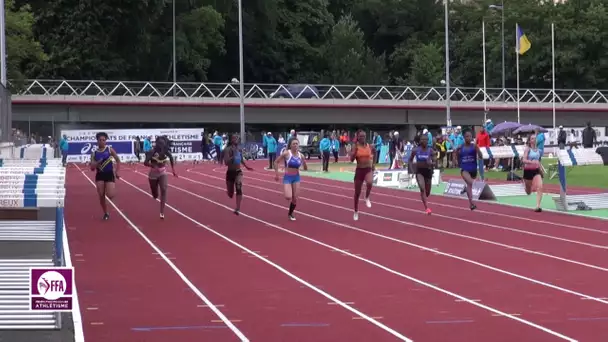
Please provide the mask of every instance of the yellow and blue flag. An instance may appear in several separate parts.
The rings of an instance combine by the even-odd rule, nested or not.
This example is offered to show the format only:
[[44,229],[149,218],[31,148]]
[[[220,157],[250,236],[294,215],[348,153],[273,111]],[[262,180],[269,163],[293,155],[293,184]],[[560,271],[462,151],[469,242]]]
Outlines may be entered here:
[[516,36],[516,51],[521,55],[525,54],[531,47],[531,43],[519,25],[517,23],[516,28],[517,29]]

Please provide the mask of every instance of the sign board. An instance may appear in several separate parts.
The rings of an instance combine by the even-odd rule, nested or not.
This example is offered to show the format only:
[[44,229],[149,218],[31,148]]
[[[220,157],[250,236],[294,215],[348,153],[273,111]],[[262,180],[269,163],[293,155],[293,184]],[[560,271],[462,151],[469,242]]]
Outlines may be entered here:
[[[483,181],[476,181],[473,183],[472,190],[473,200],[496,200],[495,196],[489,185],[488,185]],[[449,180],[444,191],[444,195],[454,197],[467,198],[467,195],[465,191],[463,191],[465,188],[465,182],[462,180]]]
[[[374,173],[374,184],[378,186],[385,187],[402,187],[405,185],[402,183],[412,182],[417,185],[415,177],[411,177],[406,169],[398,169],[394,170],[379,170]],[[432,181],[432,185],[440,185],[440,170],[434,170],[433,175]]]
[[51,268],[30,268],[30,310],[37,311],[60,312],[67,312],[72,311],[73,307],[74,275],[74,269],[71,267],[55,267]]

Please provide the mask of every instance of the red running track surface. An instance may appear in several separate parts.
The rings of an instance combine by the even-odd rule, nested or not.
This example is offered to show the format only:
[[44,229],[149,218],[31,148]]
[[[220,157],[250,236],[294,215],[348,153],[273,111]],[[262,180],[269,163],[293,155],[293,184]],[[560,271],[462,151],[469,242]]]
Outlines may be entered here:
[[[158,204],[149,196],[146,175],[124,169],[115,203],[130,224],[113,209],[110,220],[102,223],[93,185],[88,180],[92,175],[73,168],[68,170],[66,220],[75,265],[87,341],[242,341],[192,290],[192,286],[213,303],[241,334],[252,341],[396,341],[408,338],[417,341],[608,341],[608,229],[605,222],[553,213],[535,214],[523,209],[479,203],[479,212],[470,212],[462,200],[437,197],[431,199],[435,216],[422,216],[416,193],[376,188],[372,195],[373,207],[369,209],[361,202],[360,221],[352,221],[352,184],[304,177],[295,222],[288,221],[281,183],[275,182],[272,174],[264,171],[245,172],[243,209],[240,217],[231,213],[234,202],[225,196],[223,170],[211,165],[197,165],[193,171],[190,166],[179,166],[180,178],[171,177],[166,220],[158,219]],[[156,254],[135,227],[167,256],[182,277]]]

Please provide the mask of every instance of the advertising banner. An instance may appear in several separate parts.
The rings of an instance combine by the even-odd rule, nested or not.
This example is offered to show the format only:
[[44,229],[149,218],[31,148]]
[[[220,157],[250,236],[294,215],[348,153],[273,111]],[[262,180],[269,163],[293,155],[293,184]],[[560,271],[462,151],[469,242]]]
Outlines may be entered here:
[[[188,128],[186,129],[127,129],[105,130],[103,131],[109,135],[108,143],[117,153],[122,158],[126,156],[131,157],[134,155],[135,138],[138,137],[143,140],[150,135],[152,142],[159,136],[166,135],[173,143],[171,151],[174,155],[189,155],[202,153],[201,144],[203,128]],[[61,136],[66,135],[69,144],[68,151],[68,162],[82,162],[89,159],[91,153],[97,149],[97,142],[95,136],[100,130],[61,130]]]

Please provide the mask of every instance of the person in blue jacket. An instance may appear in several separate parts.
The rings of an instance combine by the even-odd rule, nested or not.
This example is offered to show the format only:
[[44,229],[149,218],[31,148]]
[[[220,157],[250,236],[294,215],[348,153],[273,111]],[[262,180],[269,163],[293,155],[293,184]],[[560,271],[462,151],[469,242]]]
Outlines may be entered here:
[[265,133],[267,132],[262,132],[262,140],[263,152],[264,158],[268,158],[268,152],[269,154],[268,147],[268,133],[270,133],[271,132]]
[[59,143],[59,145],[62,157],[62,163],[65,168],[67,165],[67,159],[69,147],[69,144],[67,139],[67,135],[64,134],[60,140]]
[[383,141],[381,137],[378,133],[379,132],[374,132],[374,138],[373,142],[375,147],[376,152],[375,157],[375,164],[379,164],[380,158],[380,152],[382,148],[383,144]]
[[536,140],[536,146],[540,153],[539,162],[541,162],[544,153],[545,139],[545,135],[538,129],[535,130]]
[[274,162],[276,159],[277,155],[277,151],[278,145],[277,141],[272,134],[272,132],[268,132],[265,136],[266,149],[269,160],[269,169],[273,169]]
[[213,138],[213,142],[216,154],[216,163],[217,163],[221,164],[223,159],[222,152],[223,139],[221,135],[220,136],[218,131],[215,131],[214,134]]
[[144,153],[147,153],[151,151],[152,149],[151,136],[149,136],[145,138],[143,144],[143,149]]
[[331,139],[330,140],[332,145],[331,148],[334,159],[334,163],[338,163],[339,159],[340,143],[340,142],[335,133],[332,133]]
[[332,144],[329,138],[329,135],[326,133],[322,140],[320,141],[319,146],[320,151],[322,155],[322,159],[323,171],[325,172],[329,172],[329,168],[328,170],[329,165],[330,153],[332,145]]

